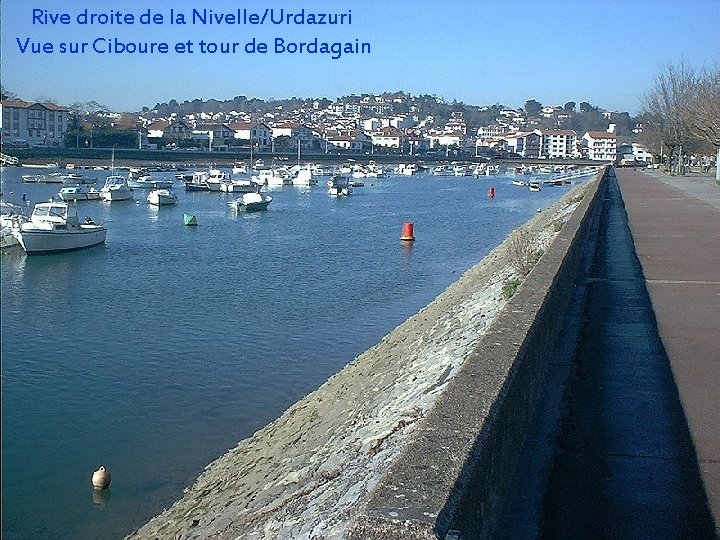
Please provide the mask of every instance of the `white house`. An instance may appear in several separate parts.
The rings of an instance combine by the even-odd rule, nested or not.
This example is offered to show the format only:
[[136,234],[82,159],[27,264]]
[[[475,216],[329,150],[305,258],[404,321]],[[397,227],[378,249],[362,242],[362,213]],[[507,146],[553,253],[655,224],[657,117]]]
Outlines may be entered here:
[[542,130],[542,142],[540,150],[540,155],[549,159],[558,158],[568,158],[577,157],[577,134],[572,130],[567,130],[556,129],[552,130]]
[[455,146],[458,148],[463,148],[465,137],[461,132],[447,133],[429,132],[426,137],[428,139],[430,148]]
[[251,141],[259,147],[266,148],[270,146],[272,142],[272,129],[266,124],[262,122],[255,123],[251,122],[235,122],[229,125],[233,130],[235,139]]
[[599,131],[588,131],[582,137],[582,145],[587,148],[587,157],[592,160],[611,161],[615,161],[617,154],[617,138],[616,133]]
[[407,140],[407,136],[402,132],[393,127],[387,126],[375,132],[371,133],[372,145],[379,147],[396,148],[401,150],[406,146]]
[[27,102],[19,99],[0,101],[0,130],[1,128],[4,143],[26,143],[31,146],[46,146],[65,147],[64,138],[67,130],[69,109],[52,103]]

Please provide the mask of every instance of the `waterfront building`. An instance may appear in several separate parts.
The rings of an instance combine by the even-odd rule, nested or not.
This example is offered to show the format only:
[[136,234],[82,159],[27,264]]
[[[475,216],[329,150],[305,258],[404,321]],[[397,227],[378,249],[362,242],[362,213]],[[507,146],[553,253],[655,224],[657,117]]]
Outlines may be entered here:
[[228,124],[218,124],[208,124],[198,125],[192,132],[192,138],[199,141],[208,141],[208,150],[226,150],[230,141],[234,138],[234,131]]
[[191,126],[182,120],[159,120],[150,123],[146,126],[148,139],[153,139],[157,141],[162,139],[175,141],[176,145],[178,140],[191,138],[193,130]]
[[560,159],[577,157],[578,153],[576,148],[577,142],[577,134],[572,130],[551,129],[553,130],[542,130],[542,142],[540,156],[550,159],[560,158]]
[[507,146],[507,151],[513,153],[517,154],[524,158],[533,158],[538,159],[542,143],[542,132],[536,130],[528,132],[518,132],[504,136]]
[[0,127],[4,144],[25,144],[32,146],[65,147],[64,139],[68,126],[68,119],[69,109],[52,103],[28,102],[17,99],[0,101]]
[[233,130],[235,139],[250,141],[258,147],[263,148],[269,148],[272,143],[272,129],[266,124],[262,122],[252,123],[254,122],[233,122],[229,127]]
[[587,157],[592,160],[613,161],[617,158],[617,138],[616,133],[599,131],[588,131],[582,137],[582,145],[587,151]]
[[314,136],[311,128],[295,121],[277,122],[271,126],[272,139],[276,139],[279,137],[288,137],[292,140],[293,145],[297,145],[297,141],[300,141],[301,146],[305,148],[309,147],[316,138]]
[[462,150],[465,146],[465,136],[460,132],[447,133],[430,131],[426,136],[429,142],[429,148],[446,147],[455,147]]
[[407,146],[407,136],[401,131],[394,127],[388,126],[381,129],[371,134],[372,142],[373,146],[378,147],[395,148],[401,150]]
[[482,139],[493,138],[501,137],[505,135],[508,131],[507,127],[499,124],[489,124],[491,125],[482,126],[477,129],[477,136]]

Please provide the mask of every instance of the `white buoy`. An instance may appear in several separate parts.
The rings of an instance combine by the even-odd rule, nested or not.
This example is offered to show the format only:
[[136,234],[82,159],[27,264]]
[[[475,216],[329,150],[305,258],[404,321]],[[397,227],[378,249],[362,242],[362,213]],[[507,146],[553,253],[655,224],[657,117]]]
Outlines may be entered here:
[[92,484],[95,489],[103,490],[107,488],[111,481],[111,475],[109,471],[102,466],[92,474]]

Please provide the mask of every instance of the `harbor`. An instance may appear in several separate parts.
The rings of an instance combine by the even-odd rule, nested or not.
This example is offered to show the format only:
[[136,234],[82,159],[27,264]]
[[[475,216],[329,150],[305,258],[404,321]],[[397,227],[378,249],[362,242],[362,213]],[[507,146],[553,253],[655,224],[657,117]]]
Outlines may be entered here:
[[[4,481],[17,497],[5,503],[4,528],[11,539],[46,534],[62,538],[107,538],[127,535],[177,500],[207,464],[267,425],[422,308],[502,242],[512,230],[550,206],[581,181],[533,192],[512,185],[513,175],[442,178],[423,172],[410,176],[390,174],[385,178],[366,178],[350,197],[330,197],[327,186],[282,186],[270,190],[273,200],[266,212],[236,213],[226,207],[233,194],[218,192],[184,192],[176,179],[177,205],[156,208],[140,197],[119,202],[79,201],[79,216],[89,215],[108,230],[105,244],[69,253],[27,257],[20,249],[2,255],[5,460],[19,466],[4,470]],[[3,195],[29,207],[57,193],[58,185],[22,183],[23,168],[4,168]],[[102,464],[112,472],[114,482],[104,495],[91,491],[89,475]],[[414,221],[416,242],[400,242],[401,226]],[[187,227],[182,223],[185,212],[197,217],[198,227]],[[496,189],[494,198],[487,197],[490,185]],[[31,511],[37,505],[46,509],[40,514]]]

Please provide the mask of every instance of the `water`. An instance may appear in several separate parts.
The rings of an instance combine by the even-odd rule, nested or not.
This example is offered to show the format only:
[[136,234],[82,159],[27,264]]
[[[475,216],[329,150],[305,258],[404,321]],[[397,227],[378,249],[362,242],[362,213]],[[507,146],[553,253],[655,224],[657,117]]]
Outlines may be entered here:
[[[510,231],[568,190],[557,186],[535,193],[511,185],[512,176],[445,178],[424,174],[371,180],[346,199],[329,198],[323,182],[312,188],[285,187],[270,191],[274,198],[267,212],[234,215],[225,206],[228,195],[217,193],[186,193],[177,185],[180,202],[176,207],[150,208],[141,189],[134,192],[140,203],[79,202],[79,217],[87,215],[108,226],[107,244],[75,252],[27,257],[20,249],[2,256],[2,533],[4,538],[119,539],[173,503],[208,463],[273,419],[430,301],[505,238]],[[2,169],[4,199],[19,203],[23,194],[33,202],[44,201],[59,190],[59,185],[21,183],[20,176],[38,170]],[[89,477],[102,464],[114,475],[109,491],[93,494]],[[409,245],[398,241],[404,221],[414,221],[416,242]],[[183,212],[196,213],[200,225],[194,229],[183,225]],[[497,190],[493,201],[486,196],[490,184]]]

